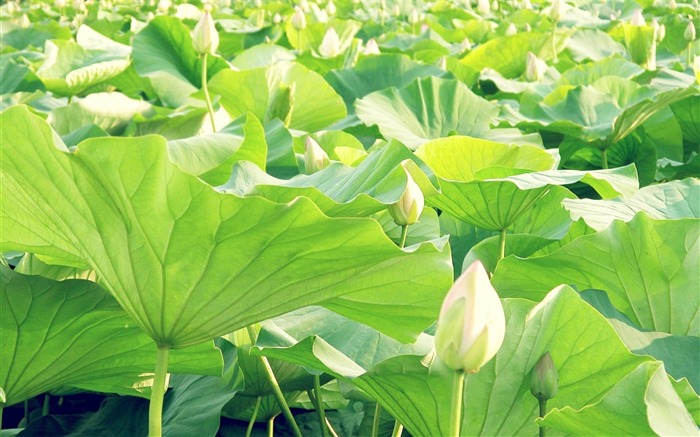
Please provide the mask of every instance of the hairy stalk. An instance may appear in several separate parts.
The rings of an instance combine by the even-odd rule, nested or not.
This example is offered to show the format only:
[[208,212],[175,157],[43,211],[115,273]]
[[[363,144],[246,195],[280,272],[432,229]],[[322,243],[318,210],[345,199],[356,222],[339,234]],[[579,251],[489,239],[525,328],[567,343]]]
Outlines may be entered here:
[[276,416],[274,416],[268,420],[268,437],[274,437],[274,421]]
[[2,429],[2,420],[4,405],[3,403],[0,403],[0,432]]
[[461,414],[462,412],[463,394],[465,375],[464,371],[455,371],[453,382],[452,405],[451,417],[450,424],[449,437],[460,437],[460,431],[462,418]]
[[202,88],[204,92],[206,104],[210,119],[212,130],[214,132],[216,132],[214,113],[213,107],[209,93],[208,89],[207,78],[207,53],[202,54],[202,61],[201,76]]
[[374,417],[373,419],[372,432],[371,436],[374,437],[378,437],[379,420],[381,413],[381,406],[378,401],[376,404]]
[[162,433],[162,411],[167,373],[169,350],[168,346],[158,346],[156,356],[156,362],[153,386],[152,386],[149,410],[149,437],[161,437]]
[[44,396],[42,408],[42,416],[48,416],[50,413],[50,396],[49,394],[45,394]]
[[261,402],[261,396],[257,396],[256,403],[250,420],[247,428],[245,436],[250,437],[260,406]]
[[499,261],[505,257],[506,239],[506,229],[502,229],[500,232],[499,237]]
[[391,435],[393,437],[401,437],[403,430],[403,425],[397,420],[396,422],[395,420],[394,428]]
[[602,166],[603,169],[608,169],[608,163],[607,152],[607,148],[603,148],[601,152]]
[[[276,400],[278,403],[289,425],[292,429],[293,434],[297,437],[303,437],[297,424],[275,376],[268,359],[263,356],[258,356],[264,368],[267,380],[271,387]],[[248,332],[252,344],[258,336],[252,326],[247,326]]]
[[319,417],[322,434],[323,437],[328,437],[328,430],[326,426],[326,417],[322,399],[322,396],[320,382],[320,375],[314,375],[313,378],[314,384],[315,400],[317,410]]
[[553,63],[557,63],[558,62],[558,58],[556,48],[555,36],[557,24],[557,21],[554,21],[553,23],[551,39],[551,46],[553,59]]
[[400,248],[404,248],[405,246],[406,241],[407,237],[408,225],[403,225],[401,230],[400,247]]
[[[547,401],[545,400],[539,400],[539,415],[542,419],[546,414],[546,407]],[[545,437],[545,427],[541,425],[539,425],[539,436],[541,437]]]

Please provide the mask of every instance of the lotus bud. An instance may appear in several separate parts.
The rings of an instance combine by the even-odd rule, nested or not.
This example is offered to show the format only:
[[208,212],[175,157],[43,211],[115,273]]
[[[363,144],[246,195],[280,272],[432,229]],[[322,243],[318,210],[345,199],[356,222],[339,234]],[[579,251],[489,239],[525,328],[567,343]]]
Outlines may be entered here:
[[552,21],[557,22],[560,20],[562,12],[562,6],[560,0],[553,0],[550,9],[549,13],[549,17]]
[[498,11],[500,6],[499,5],[498,0],[493,0],[490,6],[492,11]]
[[31,26],[31,22],[27,14],[23,14],[20,19],[19,22],[19,27],[25,29],[30,27]]
[[279,24],[282,20],[281,16],[279,13],[275,13],[273,17],[272,18],[272,22],[275,24]]
[[506,30],[505,35],[508,36],[516,35],[518,31],[517,32],[517,27],[512,23],[510,23]]
[[658,29],[657,32],[657,42],[660,42],[664,40],[666,32],[666,29],[664,24],[660,24]]
[[524,29],[526,33],[530,33],[532,30],[531,25],[528,23],[526,23],[524,27]]
[[410,12],[408,16],[408,20],[409,24],[413,25],[417,24],[420,20],[420,15],[417,9],[413,8]]
[[466,50],[471,50],[472,46],[471,42],[468,37],[465,37],[463,41],[460,43],[462,47]]
[[310,11],[310,6],[307,0],[300,0],[298,4],[298,5],[305,13]]
[[305,14],[301,7],[297,6],[296,5],[294,14],[292,15],[291,22],[293,28],[298,31],[303,31],[306,27],[306,19]]
[[525,77],[528,82],[535,82],[541,79],[548,68],[546,62],[539,58],[532,52],[528,52],[526,62],[526,66]]
[[369,40],[368,40],[366,44],[366,46],[363,53],[366,55],[378,55],[380,54],[380,50],[378,45],[375,39],[373,38]]
[[533,8],[530,0],[523,0],[522,5],[521,3],[521,8],[526,10],[530,10]]
[[323,169],[329,165],[330,159],[328,155],[314,139],[309,136],[305,141],[305,158],[306,174],[312,174]]
[[396,224],[400,226],[406,226],[416,223],[422,212],[424,207],[424,197],[420,188],[416,183],[408,172],[403,168],[407,177],[407,181],[405,189],[398,201],[390,205],[388,209]]
[[163,13],[167,13],[171,7],[173,3],[169,0],[159,0],[157,6],[157,8],[158,12]]
[[84,0],[74,0],[73,3],[73,8],[79,13],[83,13],[87,11],[86,6]]
[[477,12],[481,14],[481,15],[485,15],[489,13],[490,11],[490,5],[489,0],[478,0],[477,5]]
[[530,384],[530,393],[540,401],[546,401],[554,398],[558,390],[558,375],[550,354],[547,352],[538,360],[533,369]]
[[57,9],[62,9],[66,7],[66,0],[55,0],[54,5]]
[[505,335],[506,325],[504,311],[498,295],[489,280],[487,272],[482,263],[477,260],[466,269],[454,283],[443,302],[437,324],[435,336],[435,348],[437,356],[450,368],[454,370],[475,373],[484,365],[493,358],[502,345]]
[[213,53],[217,50],[219,43],[219,36],[213,19],[209,10],[205,9],[205,10],[193,31],[193,43],[196,51],[201,54],[209,54]]
[[645,20],[640,9],[636,9],[633,14],[630,21],[630,24],[634,26],[645,26],[646,24]]
[[700,56],[696,55],[694,56],[693,69],[697,83],[700,84]]
[[684,31],[684,39],[689,42],[695,41],[696,37],[696,29],[694,24],[691,20]]
[[329,0],[327,4],[326,5],[325,9],[329,16],[330,15],[335,15],[337,11],[337,9],[333,1],[331,0]]
[[677,4],[676,0],[669,0],[668,4],[668,8],[671,10],[675,10],[677,8]]
[[330,58],[334,57],[340,54],[340,40],[338,35],[334,28],[329,27],[325,34],[321,44],[319,47],[319,52],[323,57]]
[[395,4],[393,8],[393,12],[394,16],[399,17],[401,16],[401,9],[399,5],[397,4]]

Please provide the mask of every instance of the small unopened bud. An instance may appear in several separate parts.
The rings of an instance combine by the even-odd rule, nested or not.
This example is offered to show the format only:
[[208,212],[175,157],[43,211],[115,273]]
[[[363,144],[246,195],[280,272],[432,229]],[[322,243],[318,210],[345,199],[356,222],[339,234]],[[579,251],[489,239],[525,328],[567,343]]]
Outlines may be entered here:
[[696,37],[696,29],[694,24],[691,20],[684,31],[684,39],[689,42],[695,41]]
[[54,5],[57,9],[61,9],[66,7],[66,0],[55,0]]
[[305,158],[306,174],[312,174],[323,169],[329,165],[330,159],[328,155],[314,139],[309,136],[305,141],[305,152],[304,156]]
[[481,14],[481,15],[485,15],[489,13],[491,8],[489,1],[490,0],[478,0],[477,5],[477,12]]
[[526,66],[525,77],[528,82],[534,82],[538,81],[542,78],[548,67],[545,61],[539,58],[532,52],[528,52],[526,62]]
[[279,13],[275,13],[272,19],[272,20],[274,24],[278,24],[280,23],[282,19],[280,14]]
[[526,23],[524,27],[524,29],[526,33],[530,33],[532,30],[532,28],[530,24],[528,23]]
[[366,44],[366,46],[363,53],[366,55],[378,55],[380,54],[380,50],[378,45],[375,39],[373,38],[369,40],[368,40]]
[[157,6],[157,8],[158,12],[163,13],[167,13],[171,7],[173,3],[169,0],[159,0]]
[[676,0],[669,0],[668,4],[668,8],[671,10],[675,10],[677,8],[677,4]]
[[521,6],[521,8],[527,10],[531,10],[532,8],[532,4],[530,0],[523,0]]
[[560,20],[562,12],[562,6],[560,0],[553,0],[550,9],[549,13],[549,17],[552,21],[556,22]]
[[399,5],[397,4],[395,4],[393,8],[393,12],[394,16],[399,17],[401,16],[401,9]]
[[500,7],[498,0],[493,0],[491,4],[491,10],[496,11],[498,11]]
[[398,201],[390,205],[388,209],[396,224],[401,226],[405,226],[413,224],[417,222],[423,210],[424,204],[424,196],[420,188],[415,182],[409,173],[404,168],[407,178],[406,188]]
[[301,7],[297,6],[296,5],[294,14],[292,15],[291,22],[293,28],[298,31],[303,31],[306,27],[306,19],[305,14]]
[[664,40],[665,38],[666,32],[666,28],[664,24],[660,24],[658,29],[657,30],[657,42],[660,42]]
[[514,23],[510,23],[510,24],[507,28],[505,34],[505,36],[509,36],[516,35],[518,31],[517,32],[517,28]]
[[333,1],[331,0],[329,0],[327,4],[326,5],[325,9],[329,16],[330,15],[335,15],[337,11],[337,9]]
[[340,41],[339,37],[337,33],[333,27],[329,27],[325,34],[321,44],[319,47],[319,52],[323,57],[330,58],[334,57],[340,54]]
[[417,9],[413,8],[410,12],[408,16],[408,20],[409,24],[413,25],[417,24],[420,20],[420,15]]
[[193,43],[196,51],[201,54],[209,54],[213,53],[217,50],[219,43],[219,36],[213,19],[209,10],[205,10],[193,31]]
[[472,46],[472,44],[468,37],[465,37],[460,44],[465,50],[471,50]]
[[547,352],[538,360],[533,369],[530,384],[530,393],[540,401],[546,401],[554,398],[558,390],[558,375],[550,354]]
[[640,9],[636,9],[633,14],[630,21],[630,24],[634,26],[645,26],[646,24],[645,20]]

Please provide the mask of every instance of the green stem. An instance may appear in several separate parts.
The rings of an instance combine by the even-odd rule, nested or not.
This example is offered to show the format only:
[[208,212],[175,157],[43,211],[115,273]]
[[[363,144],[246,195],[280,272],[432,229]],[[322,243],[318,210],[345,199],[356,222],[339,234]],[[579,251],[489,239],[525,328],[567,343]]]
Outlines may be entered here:
[[316,406],[319,417],[322,434],[323,437],[328,437],[328,430],[325,425],[326,421],[326,417],[322,399],[322,396],[320,382],[320,375],[314,375],[313,379],[316,404]]
[[402,225],[400,241],[400,248],[404,248],[405,246],[406,241],[407,237],[408,225]]
[[378,435],[379,424],[379,420],[381,413],[381,406],[379,402],[376,403],[376,404],[373,421],[372,432],[371,436],[373,437],[377,437]]
[[3,403],[0,403],[0,430],[2,430],[2,420],[4,405]]
[[162,434],[162,411],[167,373],[169,350],[168,346],[158,346],[156,356],[156,361],[154,379],[151,394],[149,409],[149,437],[160,437]]
[[401,437],[403,430],[403,426],[399,421],[395,421],[394,428],[391,435],[393,437]]
[[245,436],[250,437],[260,406],[261,402],[261,396],[257,396],[256,403],[250,420],[247,428]]
[[462,409],[465,374],[463,371],[455,371],[453,382],[452,406],[449,437],[460,437],[460,432],[462,417],[461,418]]
[[[539,415],[542,419],[546,414],[546,407],[547,401],[545,400],[539,400]],[[539,436],[541,437],[545,437],[545,427],[540,424],[539,427]]]
[[557,25],[557,21],[554,21],[553,23],[551,39],[551,46],[553,58],[553,63],[557,63],[558,61],[555,39],[555,34]]
[[603,169],[608,169],[608,165],[607,150],[606,148],[603,148],[601,152],[602,166]]
[[276,416],[274,416],[268,420],[268,437],[274,437],[274,421]]
[[25,427],[28,426],[29,422],[29,402],[30,401],[26,400],[24,402],[24,415]]
[[297,30],[298,42],[298,51],[299,55],[301,55],[303,51],[302,48],[302,34],[301,30]]
[[207,53],[202,54],[202,63],[201,74],[202,88],[204,92],[206,104],[210,119],[212,130],[214,132],[216,132],[214,113],[213,107],[211,101],[208,89],[207,78]]
[[48,416],[50,413],[50,396],[49,394],[45,394],[42,407],[42,416]]
[[692,69],[693,67],[692,56],[691,51],[693,43],[691,40],[688,44],[687,51],[687,67]]
[[[269,383],[273,391],[274,396],[280,407],[289,425],[292,429],[293,434],[297,437],[302,437],[301,432],[287,403],[286,400],[267,358],[261,355],[259,358],[264,368],[268,383]],[[248,326],[247,328],[252,344],[256,340],[257,334],[252,326]]]
[[499,261],[505,257],[506,239],[506,229],[502,229],[501,231],[500,229],[499,242]]

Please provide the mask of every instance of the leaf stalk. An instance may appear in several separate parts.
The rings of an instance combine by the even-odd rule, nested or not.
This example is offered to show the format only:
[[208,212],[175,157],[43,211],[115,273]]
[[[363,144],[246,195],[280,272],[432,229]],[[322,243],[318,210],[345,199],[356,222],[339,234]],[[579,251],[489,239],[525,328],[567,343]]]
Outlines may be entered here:
[[166,390],[165,383],[166,385],[167,372],[169,353],[169,347],[165,346],[158,346],[156,354],[156,362],[153,386],[152,387],[149,408],[149,437],[162,437],[162,412],[164,395]]

